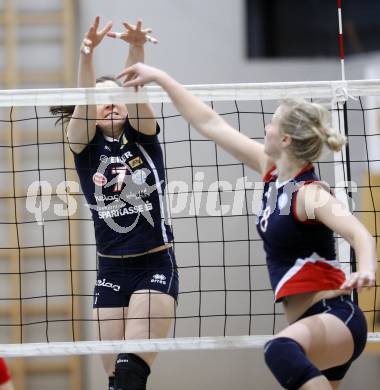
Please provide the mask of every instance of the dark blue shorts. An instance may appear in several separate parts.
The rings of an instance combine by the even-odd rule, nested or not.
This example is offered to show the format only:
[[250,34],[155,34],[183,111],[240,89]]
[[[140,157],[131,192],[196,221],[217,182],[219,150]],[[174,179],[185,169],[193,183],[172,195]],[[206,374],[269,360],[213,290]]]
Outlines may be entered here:
[[134,257],[118,258],[113,258],[102,256],[98,256],[98,268],[97,279],[94,290],[94,299],[93,308],[114,307],[128,307],[131,295],[138,290],[144,290],[157,291],[170,295],[177,301],[178,295],[178,272],[174,253],[172,247],[161,251]]
[[351,364],[364,350],[367,340],[367,323],[363,313],[359,307],[352,302],[351,298],[347,295],[343,295],[335,298],[321,300],[308,309],[298,320],[314,315],[324,313],[332,314],[342,320],[351,332],[354,343],[354,351],[352,356],[349,361],[342,365],[330,368],[322,371],[323,375],[326,376],[329,381],[337,381],[342,380],[351,365]]

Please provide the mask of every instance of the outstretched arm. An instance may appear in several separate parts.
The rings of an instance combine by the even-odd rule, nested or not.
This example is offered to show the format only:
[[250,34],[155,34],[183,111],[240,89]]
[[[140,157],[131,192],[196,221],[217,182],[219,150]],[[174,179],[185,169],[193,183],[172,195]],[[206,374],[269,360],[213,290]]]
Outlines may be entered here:
[[360,289],[364,287],[371,287],[375,286],[377,264],[376,255],[376,246],[375,241],[371,235],[361,222],[350,213],[346,206],[319,185],[313,184],[301,187],[298,193],[296,206],[298,216],[301,220],[305,220],[309,218],[318,220],[345,239],[354,249],[358,264],[358,271],[351,274],[340,288],[349,290],[355,288]]
[[[94,22],[90,27],[83,40],[81,48],[79,61],[77,86],[81,88],[91,87],[95,87],[96,83],[95,69],[93,63],[93,54],[95,47],[99,45],[103,39],[112,27],[112,23],[108,22],[104,28],[98,31],[100,18],[97,16]],[[72,117],[67,127],[67,136],[72,150],[76,153],[80,153],[93,138],[96,130],[96,105],[89,106],[76,106]]]
[[180,114],[197,130],[207,138],[215,142],[228,152],[247,165],[261,174],[265,173],[273,163],[265,153],[263,145],[249,138],[232,127],[225,121],[214,111],[184,88],[184,87],[164,72],[158,69],[141,64],[137,64],[124,70],[118,77],[125,78],[124,83],[126,87],[132,86],[137,88],[151,82],[155,82],[160,85],[167,92]]
[[[156,39],[147,35],[153,31],[149,28],[142,29],[142,20],[138,20],[136,26],[132,25],[127,22],[122,23],[127,31],[120,33],[111,31],[107,34],[109,37],[122,39],[129,44],[129,50],[126,65],[128,67],[139,62],[144,62],[144,45],[148,40],[154,43],[158,43]],[[155,115],[152,106],[149,104],[127,104],[128,116],[131,126],[143,134],[152,135],[156,133],[156,124]]]

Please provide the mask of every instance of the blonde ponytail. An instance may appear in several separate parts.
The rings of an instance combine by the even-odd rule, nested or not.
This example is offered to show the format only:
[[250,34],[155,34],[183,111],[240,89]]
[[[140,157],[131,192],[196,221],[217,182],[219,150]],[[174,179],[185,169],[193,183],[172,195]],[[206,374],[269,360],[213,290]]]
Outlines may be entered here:
[[286,99],[281,104],[280,132],[288,135],[293,139],[290,145],[290,149],[296,158],[305,161],[314,161],[319,158],[323,150],[323,146],[326,145],[328,149],[335,151],[339,151],[346,142],[346,138],[333,129],[329,127],[329,111],[323,106],[316,103],[311,103],[304,100],[292,99]]
[[336,152],[339,152],[346,143],[346,137],[342,135],[334,129],[332,128],[325,128],[324,127],[323,132],[325,135],[324,143],[328,148],[329,149]]

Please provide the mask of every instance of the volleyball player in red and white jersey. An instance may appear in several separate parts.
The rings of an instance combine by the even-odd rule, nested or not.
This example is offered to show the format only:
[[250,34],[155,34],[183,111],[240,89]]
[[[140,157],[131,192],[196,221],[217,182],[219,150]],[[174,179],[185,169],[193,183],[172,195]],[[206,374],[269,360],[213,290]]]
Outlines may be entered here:
[[[261,214],[257,220],[257,228],[264,242],[269,273],[276,300],[282,302],[289,325],[265,345],[264,354],[267,365],[283,388],[290,389],[337,389],[351,364],[363,351],[367,338],[367,324],[361,309],[352,302],[350,295],[353,289],[360,289],[374,286],[377,263],[374,239],[361,223],[327,190],[314,172],[312,162],[319,158],[324,146],[332,150],[340,150],[346,141],[339,133],[328,127],[328,111],[321,105],[300,100],[286,100],[278,107],[271,121],[266,127],[265,144],[260,144],[234,129],[216,113],[190,93],[163,71],[141,64],[137,64],[124,70],[119,77],[124,79],[124,86],[140,87],[153,81],[162,86],[178,110],[187,121],[204,136],[215,142],[242,162],[262,175],[265,181]],[[348,241],[355,251],[359,270],[346,277],[341,270],[336,256],[333,237],[334,231]]]

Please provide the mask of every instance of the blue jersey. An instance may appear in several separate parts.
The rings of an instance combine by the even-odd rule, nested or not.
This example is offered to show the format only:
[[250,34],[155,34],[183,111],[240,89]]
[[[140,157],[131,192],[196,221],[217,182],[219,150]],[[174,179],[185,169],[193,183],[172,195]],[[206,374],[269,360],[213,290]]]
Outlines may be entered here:
[[[118,141],[103,135],[98,127],[94,137],[80,154],[74,154],[75,164],[85,198],[91,210],[94,224],[97,249],[99,254],[110,256],[114,255],[119,256],[141,253],[169,242],[173,240],[172,232],[167,222],[165,196],[165,176],[162,151],[158,140],[157,135],[145,135],[132,128],[128,120],[126,120],[123,132]],[[157,134],[159,129],[157,124]]]
[[257,219],[258,232],[263,240],[269,274],[272,287],[275,293],[275,300],[279,301],[285,297],[291,295],[317,291],[338,289],[345,279],[345,276],[336,257],[333,233],[328,227],[314,220],[308,220],[304,222],[298,220],[295,206],[297,193],[301,186],[319,180],[311,163],[293,179],[282,184],[278,184],[275,167],[264,178],[264,189],[262,203],[262,209]]

